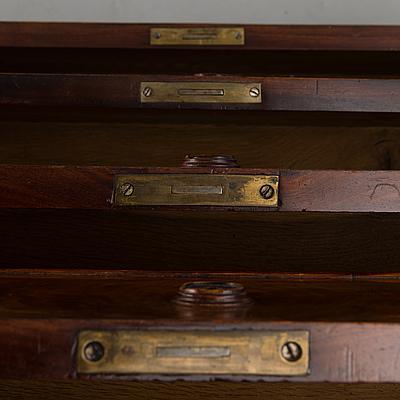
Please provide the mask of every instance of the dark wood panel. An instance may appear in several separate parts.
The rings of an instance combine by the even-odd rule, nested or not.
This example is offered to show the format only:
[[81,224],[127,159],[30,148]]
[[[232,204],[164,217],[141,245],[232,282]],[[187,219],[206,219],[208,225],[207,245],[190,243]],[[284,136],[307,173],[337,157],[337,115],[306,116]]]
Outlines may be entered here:
[[224,399],[268,399],[272,397],[277,400],[286,400],[292,397],[300,400],[313,399],[339,400],[346,399],[353,400],[357,399],[370,400],[374,399],[385,400],[393,400],[397,399],[399,388],[397,384],[365,384],[361,385],[337,384],[307,384],[293,383],[287,384],[273,383],[229,383],[223,382],[201,383],[189,383],[185,382],[167,383],[154,382],[150,383],[81,382],[41,381],[11,381],[1,380],[0,385],[0,396],[5,399],[27,399],[37,395],[44,399],[52,399],[57,396],[60,400],[69,399],[92,399],[94,396],[100,400],[112,398],[117,400],[130,399],[146,399],[150,397],[155,400],[168,399],[186,399],[189,393],[194,400],[212,397],[217,400]]
[[326,127],[359,128],[363,127],[376,128],[391,128],[398,127],[400,123],[400,116],[396,113],[318,112],[300,112],[272,111],[267,113],[263,112],[255,112],[251,110],[225,110],[221,112],[217,110],[187,110],[183,111],[176,109],[132,109],[92,107],[87,108],[79,107],[33,107],[21,106],[0,107],[1,124],[8,123],[31,123],[35,122],[46,123],[76,124],[80,123],[97,124],[103,123],[108,124],[152,124],[156,126],[160,124],[182,125],[186,124],[205,125],[211,124],[222,128],[231,124],[232,127],[246,125],[253,127],[259,126],[274,127],[290,126],[303,127],[317,127],[322,128]]
[[54,106],[61,105],[76,106],[131,107],[138,102],[138,83],[133,76],[113,75],[68,75],[46,74],[0,74],[0,83],[1,91],[0,104],[4,106],[16,104],[25,105],[39,105]]
[[[158,26],[183,27],[193,27],[197,25],[145,24],[115,24],[93,23],[47,23],[1,22],[0,27],[0,46],[9,47],[50,47],[103,48],[148,48],[150,28]],[[280,50],[381,50],[392,51],[400,49],[399,26],[304,26],[245,25],[246,43],[246,48],[253,49]]]
[[288,213],[229,213],[213,212],[99,211],[87,210],[75,211],[53,210],[2,210],[0,214],[0,252],[2,256],[2,267],[65,268],[126,268],[130,269],[195,271],[278,272],[377,272],[381,273],[398,272],[400,221],[398,214]]
[[[262,77],[206,76],[128,75],[42,74],[4,74],[0,75],[0,85],[2,92],[0,98],[0,105],[51,106],[66,106],[142,108],[189,108],[226,110],[231,109],[281,111],[310,111],[383,112],[392,113],[400,111],[400,79],[305,78],[281,77]],[[180,103],[140,103],[140,85],[141,81],[180,81],[245,82],[262,82],[262,104]]]
[[[119,174],[145,174],[149,173],[160,174],[245,174],[280,174],[279,204],[278,210],[282,212],[292,211],[347,212],[399,212],[400,208],[398,183],[400,179],[400,172],[396,171],[312,171],[249,169],[237,168],[229,169],[191,168],[141,168],[34,166],[0,166],[0,208],[30,208],[111,209],[119,206],[113,204],[114,177]],[[184,208],[198,211],[206,209],[205,206],[199,207],[194,206]],[[264,208],[242,208],[241,210],[268,211]],[[220,210],[239,210],[240,208],[219,207]],[[142,207],[132,207],[138,209]]]
[[182,47],[166,46],[149,46],[150,28],[156,25],[131,24],[37,23],[10,23],[0,22],[1,72],[94,73],[142,73],[195,74],[214,73],[254,75],[295,74],[314,74],[318,76],[333,74],[344,74],[359,77],[369,74],[377,75],[382,74],[396,76],[400,64],[398,32],[399,28],[393,26],[246,26],[246,46],[186,46]]
[[[277,75],[315,76],[319,77],[336,75],[351,77],[398,77],[400,62],[400,52],[368,52],[324,51],[318,52],[296,51],[228,50],[219,52],[212,49],[200,51],[192,49],[183,50],[163,49],[155,51],[151,49],[136,50],[132,49],[92,49],[52,48],[1,48],[0,59],[0,72],[25,73],[94,73],[105,74],[112,73],[147,74],[151,73],[160,74],[219,74],[222,70],[225,74],[250,76]],[[235,56],[235,63],[230,62]]]
[[281,203],[280,211],[298,211],[361,212],[379,211],[384,212],[396,212],[400,204],[400,194],[398,185],[400,176],[394,171],[378,171],[372,172],[360,171],[356,172],[348,171],[295,171],[281,173],[281,189],[280,193]]
[[[72,271],[40,270],[40,272],[28,270],[0,271],[0,319],[57,319],[104,320],[113,319],[147,321],[150,325],[155,319],[173,325],[179,322],[201,323],[215,321],[223,323],[238,322],[248,324],[272,321],[321,322],[400,323],[400,316],[397,312],[400,304],[400,283],[398,274],[384,279],[371,275],[360,275],[355,277],[351,274],[333,275],[315,274],[301,277],[272,274],[247,274],[184,273],[132,271],[101,271],[95,270],[84,272],[80,270]],[[252,305],[239,306],[235,309],[192,306],[179,306],[174,302],[180,286],[187,282],[202,280],[232,282],[240,283],[245,287],[248,297],[253,301]]]
[[292,398],[299,400],[318,400],[322,398],[326,400],[397,400],[400,388],[398,384],[345,384],[319,383],[265,383],[259,382],[255,383],[243,382],[239,383],[218,381],[214,382],[109,382],[92,381],[88,382],[45,380],[0,380],[0,398],[9,400],[38,398],[48,400],[56,398],[60,400],[91,400],[95,398],[99,400],[109,400],[111,397],[116,400],[145,400],[149,399],[156,400],[184,400],[189,396],[194,400],[202,400],[206,398],[211,398],[217,400],[239,399],[276,400],[286,400]]
[[[0,378],[44,378],[49,379],[86,378],[75,373],[75,354],[77,334],[84,329],[163,329],[176,330],[187,329],[202,330],[225,329],[306,330],[310,331],[310,372],[308,376],[294,377],[246,377],[245,380],[254,380],[320,382],[399,382],[397,357],[399,350],[398,336],[400,331],[399,319],[397,315],[398,304],[399,281],[386,282],[350,281],[345,280],[289,282],[284,280],[270,281],[255,277],[244,279],[226,275],[226,279],[242,282],[255,303],[251,306],[236,309],[192,307],[175,305],[172,301],[180,284],[191,279],[189,274],[179,278],[146,277],[105,278],[95,279],[91,276],[35,276],[2,278],[0,283],[3,300],[1,309],[0,342],[2,353],[0,360]],[[119,380],[144,379],[174,380],[172,376],[110,376],[96,377]],[[186,376],[186,380],[211,380],[212,376],[203,375],[198,377]],[[224,379],[242,381],[242,376],[225,376]]]
[[[271,322],[253,325],[252,329],[281,330],[309,330],[311,337],[310,375],[303,377],[258,377],[254,380],[282,381],[327,382],[398,382],[398,368],[396,364],[396,355],[398,351],[397,337],[399,333],[399,324],[303,323]],[[83,329],[146,329],[167,326],[171,329],[186,329],[195,327],[199,329],[212,329],[217,326],[226,328],[249,329],[249,324],[237,322],[230,324],[224,322],[196,324],[192,322],[168,325],[168,321],[153,320],[150,324],[131,320],[37,320],[4,320],[0,329],[0,341],[4,350],[3,357],[0,361],[0,378],[41,378],[56,379],[75,378],[74,367],[74,346],[77,333]],[[109,375],[109,378],[118,380],[131,379],[150,379],[155,377],[147,376],[121,377]],[[186,380],[210,380],[211,376],[188,376]],[[226,379],[241,381],[243,377],[225,377]],[[171,380],[175,377],[168,376],[165,380]],[[160,375],[156,379],[163,380]],[[252,380],[249,376],[245,380]],[[10,369],[11,364],[14,368]]]
[[399,77],[400,52],[360,51],[300,51],[296,50],[278,51],[226,49],[222,51],[193,49],[154,49],[86,48],[74,48],[2,47],[0,54],[0,71],[14,73],[93,73],[108,74],[112,73],[133,74],[221,74],[252,76],[283,76],[314,76],[319,77],[336,75],[359,78],[364,77]]
[[[62,122],[47,121],[23,122],[0,122],[0,159],[3,164],[86,165],[163,166],[179,166],[186,154],[234,154],[242,167],[257,167],[287,169],[325,169],[380,170],[400,168],[400,129],[396,126],[323,126],[320,120],[320,126],[296,125],[297,119],[292,119],[292,125],[278,126],[277,121],[268,115],[263,120],[257,112],[254,116],[219,113],[219,116],[194,115],[189,111],[188,117],[183,114],[176,115],[154,114],[155,110],[148,116],[148,111],[140,118],[136,115],[125,122],[122,116],[117,120]],[[95,118],[101,119],[103,115],[99,112]],[[14,118],[24,118],[20,114]]]
[[265,110],[316,111],[341,111],[374,112],[395,112],[399,111],[397,105],[400,99],[400,81],[387,79],[345,79],[323,78],[316,79],[308,78],[267,78],[263,81],[264,105]]

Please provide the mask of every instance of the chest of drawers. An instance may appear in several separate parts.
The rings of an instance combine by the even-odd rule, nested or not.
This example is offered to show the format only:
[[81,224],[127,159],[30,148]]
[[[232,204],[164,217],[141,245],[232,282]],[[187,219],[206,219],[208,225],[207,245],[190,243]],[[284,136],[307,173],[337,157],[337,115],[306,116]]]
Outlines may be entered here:
[[399,315],[400,151],[400,83],[397,72],[400,65],[400,28],[372,26],[229,26],[109,24],[0,23],[0,266],[0,300],[1,390],[16,398],[32,392],[41,396],[88,396],[148,398],[156,390],[158,398],[210,397],[285,398],[295,392],[306,398],[341,398],[352,395],[391,399],[400,379],[398,356]]

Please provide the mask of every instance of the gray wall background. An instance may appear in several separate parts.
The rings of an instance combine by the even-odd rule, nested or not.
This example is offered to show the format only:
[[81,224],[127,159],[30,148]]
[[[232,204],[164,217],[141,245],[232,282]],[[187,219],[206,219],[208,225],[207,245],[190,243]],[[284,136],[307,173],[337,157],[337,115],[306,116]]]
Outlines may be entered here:
[[288,24],[391,24],[396,25],[400,24],[400,0],[0,0],[0,21],[48,21],[117,22],[187,22],[232,23]]

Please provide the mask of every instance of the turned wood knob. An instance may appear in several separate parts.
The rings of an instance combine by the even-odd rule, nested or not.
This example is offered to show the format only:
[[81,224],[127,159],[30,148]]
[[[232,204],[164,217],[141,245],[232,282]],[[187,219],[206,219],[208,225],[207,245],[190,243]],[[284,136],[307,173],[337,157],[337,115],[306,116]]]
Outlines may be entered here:
[[219,306],[229,306],[233,307],[246,305],[251,303],[251,301],[248,297],[245,289],[241,284],[230,282],[199,281],[195,282],[186,283],[179,288],[178,296],[175,300],[178,304],[185,305],[196,305]]
[[237,160],[233,156],[229,155],[186,155],[183,162],[182,167],[187,168],[197,168],[201,167],[220,168],[235,168],[239,167]]

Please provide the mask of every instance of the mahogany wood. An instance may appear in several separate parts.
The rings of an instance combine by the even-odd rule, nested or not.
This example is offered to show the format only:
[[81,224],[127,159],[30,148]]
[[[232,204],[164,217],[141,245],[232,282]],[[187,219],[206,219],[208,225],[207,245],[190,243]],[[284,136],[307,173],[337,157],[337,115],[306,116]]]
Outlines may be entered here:
[[[176,168],[150,168],[2,166],[0,176],[1,240],[2,267],[36,267],[75,268],[79,265],[85,267],[115,267],[163,270],[170,268],[179,270],[232,271],[246,270],[250,271],[321,272],[349,271],[378,272],[398,272],[398,258],[397,233],[399,229],[398,183],[399,173],[395,171],[281,171],[280,212],[256,212],[264,209],[244,209],[239,213],[226,212],[229,208],[216,209],[201,207],[144,207],[120,208],[112,206],[113,176],[117,173],[187,173],[191,170]],[[214,170],[214,173],[273,173],[277,171],[250,169]],[[209,173],[210,169],[199,169],[191,172]]]
[[[398,387],[380,382],[399,382],[399,289],[400,180],[399,109],[400,27],[302,26],[247,26],[245,47],[164,48],[148,46],[149,30],[154,25],[106,24],[0,23],[0,115],[0,159],[4,165],[0,167],[0,379],[0,398],[144,398],[286,398],[290,396],[309,398],[397,398]],[[118,329],[135,328],[224,329],[308,329],[311,334],[311,374],[305,378],[267,378],[268,382],[123,382],[133,377],[106,377],[119,382],[87,381],[75,375],[74,356],[77,333],[83,329]],[[147,208],[117,209],[111,202],[115,173],[188,173],[175,167],[186,153],[233,153],[244,168],[229,173],[281,173],[280,212],[221,212],[216,209]],[[147,80],[218,80],[263,82],[262,105],[142,105],[139,101],[139,82]],[[243,283],[255,304],[250,308],[216,311],[175,306],[171,301],[183,282],[202,279],[225,279]],[[338,382],[373,382],[377,385],[338,386]],[[148,165],[170,168],[139,168]],[[328,386],[311,382],[333,382]],[[273,383],[290,380],[298,383]],[[250,169],[259,166],[273,169]]]
[[[151,27],[181,27],[210,26],[214,25],[174,24],[115,24],[93,23],[37,23],[15,22],[1,22],[0,27],[0,46],[7,47],[59,47],[66,48],[70,47],[81,48],[150,48],[149,35]],[[283,50],[358,50],[392,51],[400,50],[400,28],[396,26],[336,26],[266,25],[245,25],[246,49]]]
[[0,210],[0,248],[2,267],[17,268],[25,267],[40,268],[119,268],[153,270],[248,272],[336,272],[381,273],[398,272],[400,223],[400,214],[342,213],[303,213],[205,212],[138,210],[33,210]]
[[[0,361],[0,378],[24,378],[69,379],[84,378],[75,374],[74,360],[76,335],[82,329],[130,329],[134,328],[203,329],[223,328],[246,329],[305,329],[310,331],[311,338],[310,347],[311,373],[305,377],[265,377],[261,379],[272,381],[329,382],[399,382],[397,359],[400,327],[397,312],[400,286],[398,280],[385,282],[351,281],[340,278],[338,282],[309,280],[288,282],[284,280],[273,281],[254,276],[245,278],[226,274],[225,279],[242,283],[254,301],[253,307],[232,310],[179,306],[172,302],[179,286],[184,282],[198,279],[198,275],[193,277],[189,274],[166,277],[151,275],[104,275],[95,279],[90,274],[66,275],[34,275],[28,274],[0,279],[2,302],[0,310],[0,342],[2,350]],[[151,379],[151,376],[124,377],[108,376],[114,379]],[[240,382],[242,377],[226,377]],[[203,376],[197,378],[206,380],[212,377]]]
[[352,400],[360,399],[367,400],[377,399],[382,400],[398,400],[399,384],[343,384],[321,383],[278,383],[227,382],[223,381],[207,382],[140,382],[88,381],[34,380],[0,380],[0,398],[9,400],[38,398],[46,400],[56,398],[60,400],[90,400],[94,398],[101,400],[108,400],[112,398],[118,400],[146,400],[150,398],[156,400],[185,400],[189,396],[194,400],[202,400],[206,398],[211,398],[216,400],[243,399],[268,400],[272,398],[276,400],[286,400],[291,397],[300,400],[341,400],[345,399]]
[[0,60],[0,71],[12,73],[54,73],[145,74],[173,74],[177,75],[210,74],[223,74],[246,76],[305,76],[322,77],[326,76],[357,77],[399,77],[400,53],[396,51],[389,52],[375,51],[305,51],[236,50],[224,49],[224,51],[191,49],[154,49],[82,48],[1,47]]
[[[254,324],[275,321],[352,323],[400,323],[400,316],[396,311],[399,306],[400,278],[398,273],[386,276],[370,274],[289,274],[227,273],[153,272],[120,270],[66,270],[26,269],[22,270],[0,270],[1,319],[24,320],[41,319],[122,320],[126,319],[142,321],[151,324],[155,321],[168,320],[171,325],[182,323],[206,323],[210,322]],[[242,283],[253,304],[250,308],[247,303],[235,309],[177,305],[173,301],[178,294],[178,288],[186,282],[206,280]]]
[[272,111],[267,113],[263,112],[255,112],[251,110],[207,110],[185,110],[185,112],[175,109],[138,109],[90,107],[86,108],[78,107],[31,107],[22,105],[20,106],[0,107],[1,123],[67,123],[76,124],[93,123],[124,123],[128,124],[135,123],[156,125],[161,124],[183,125],[192,123],[196,125],[206,125],[211,124],[222,128],[231,124],[233,129],[235,125],[248,125],[253,127],[262,126],[286,126],[309,127],[345,127],[349,128],[368,127],[372,128],[383,127],[397,127],[400,122],[399,113],[386,113],[328,112],[298,112]]
[[244,168],[256,167],[286,169],[386,170],[400,168],[400,132],[397,121],[386,117],[373,118],[371,114],[362,114],[367,120],[357,118],[353,115],[345,119],[344,114],[311,115],[307,113],[283,116],[249,112],[188,111],[184,113],[174,110],[144,110],[104,113],[98,111],[85,115],[67,112],[46,114],[41,109],[32,114],[35,108],[16,113],[5,114],[3,107],[0,125],[0,159],[3,164],[60,165],[119,165],[140,167],[151,165],[167,167],[180,165],[185,154],[234,154]]
[[[400,111],[400,81],[396,79],[369,79],[333,78],[265,77],[203,76],[137,75],[59,74],[4,74],[0,75],[0,86],[2,90],[0,97],[0,105],[49,106],[147,108],[191,108],[224,110],[233,109],[279,111],[316,111],[381,112],[395,113]],[[262,103],[254,104],[186,103],[182,104],[166,103],[152,103],[140,104],[140,84],[144,81],[183,81],[262,82]]]
[[[114,177],[119,174],[166,173],[185,174],[189,173],[204,174],[210,173],[219,174],[280,174],[280,204],[279,211],[358,212],[400,212],[398,183],[400,178],[400,172],[396,171],[310,171],[251,169],[235,168],[231,169],[183,168],[130,168],[96,167],[30,166],[9,166],[5,165],[0,167],[0,208],[23,208],[100,209],[105,210],[115,207],[112,202]],[[199,211],[205,207],[185,207]],[[254,210],[266,210],[254,208]]]

